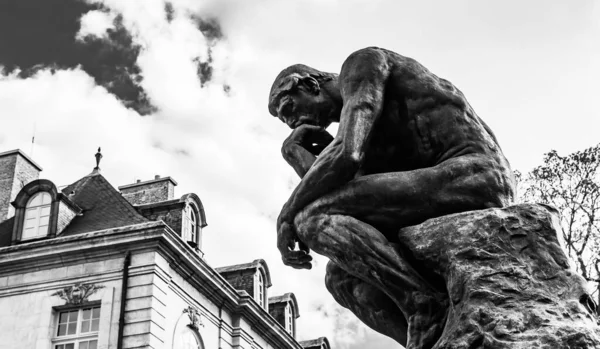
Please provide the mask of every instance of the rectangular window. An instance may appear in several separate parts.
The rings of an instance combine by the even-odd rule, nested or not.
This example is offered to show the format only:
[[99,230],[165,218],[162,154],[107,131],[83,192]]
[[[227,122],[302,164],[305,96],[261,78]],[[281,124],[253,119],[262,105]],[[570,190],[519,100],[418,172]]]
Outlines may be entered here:
[[97,349],[98,343],[97,337],[98,337],[100,314],[100,306],[93,307],[85,307],[78,309],[59,311],[55,336],[53,340],[53,349]]

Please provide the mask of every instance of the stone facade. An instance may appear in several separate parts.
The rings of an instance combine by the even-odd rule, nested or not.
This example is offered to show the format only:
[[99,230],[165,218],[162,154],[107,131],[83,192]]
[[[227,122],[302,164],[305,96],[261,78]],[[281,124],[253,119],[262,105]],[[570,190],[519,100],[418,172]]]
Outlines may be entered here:
[[179,200],[172,200],[159,204],[150,204],[138,206],[138,210],[142,215],[150,220],[156,221],[161,220],[165,222],[170,227],[181,236],[183,215],[183,210],[186,203],[179,202]]
[[[189,319],[183,312],[189,305],[199,310],[202,325],[197,330],[206,348],[300,348],[293,338],[278,327],[273,319],[249,297],[240,296],[234,288],[216,276],[215,271],[190,251],[186,245],[161,222],[152,222],[139,227],[117,229],[71,237],[59,237],[52,240],[0,248],[0,309],[0,332],[4,334],[0,349],[12,349],[17,342],[21,347],[47,349],[56,339],[57,318],[54,309],[64,305],[64,300],[52,294],[58,289],[81,282],[103,287],[87,299],[92,304],[101,304],[100,331],[97,336],[99,348],[117,348],[121,301],[125,300],[122,343],[123,348],[171,348],[179,323]],[[131,261],[127,267],[129,276],[125,282],[122,277],[126,256],[129,252]],[[127,291],[122,299],[123,286]]]
[[257,296],[255,292],[255,287],[256,271],[249,269],[245,270],[228,273],[221,273],[222,276],[236,289],[244,291],[253,297]]

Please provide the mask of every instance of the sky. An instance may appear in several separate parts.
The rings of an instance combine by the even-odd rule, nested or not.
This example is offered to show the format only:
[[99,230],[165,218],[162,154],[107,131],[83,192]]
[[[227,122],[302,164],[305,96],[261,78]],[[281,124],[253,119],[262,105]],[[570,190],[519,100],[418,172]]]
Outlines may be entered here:
[[437,75],[453,82],[466,96],[473,108],[492,128],[513,168],[525,172],[540,164],[544,153],[554,148],[562,155],[600,143],[600,110],[598,102],[600,74],[600,2],[592,0],[491,0],[419,1],[377,0],[145,0],[7,0],[0,2],[0,152],[20,148],[44,168],[41,175],[60,186],[69,184],[93,171],[97,147],[102,146],[101,172],[115,187],[160,176],[171,176],[178,182],[177,195],[193,192],[201,197],[207,217],[203,246],[207,261],[214,267],[265,259],[270,269],[273,282],[269,295],[295,292],[299,303],[298,336],[299,340],[327,336],[334,349],[401,348],[394,342],[366,328],[352,314],[338,306],[326,290],[323,281],[326,258],[316,256],[312,271],[299,271],[283,266],[276,245],[275,220],[282,206],[299,180],[281,157],[280,147],[291,130],[267,112],[267,97],[274,78],[284,68],[296,62],[337,73],[348,54],[368,46],[380,46],[416,59]]

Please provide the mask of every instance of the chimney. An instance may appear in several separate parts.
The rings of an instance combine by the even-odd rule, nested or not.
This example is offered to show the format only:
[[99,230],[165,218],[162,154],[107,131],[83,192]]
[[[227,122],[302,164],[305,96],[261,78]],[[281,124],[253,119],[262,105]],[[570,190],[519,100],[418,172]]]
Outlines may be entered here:
[[17,149],[0,153],[0,222],[1,222],[14,216],[14,208],[10,203],[14,200],[21,189],[30,182],[39,178],[39,174],[43,169],[22,151]]
[[118,188],[125,199],[129,201],[133,205],[139,205],[150,204],[170,200],[174,198],[174,188],[178,183],[170,177],[161,177],[157,174],[153,180],[143,181],[137,180],[136,183],[120,186]]

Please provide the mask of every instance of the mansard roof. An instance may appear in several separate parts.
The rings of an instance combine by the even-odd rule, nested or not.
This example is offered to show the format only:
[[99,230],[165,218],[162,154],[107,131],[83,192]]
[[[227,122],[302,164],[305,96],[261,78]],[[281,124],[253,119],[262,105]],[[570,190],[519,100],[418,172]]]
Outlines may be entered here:
[[67,196],[82,209],[82,215],[75,217],[71,223],[63,230],[62,236],[113,228],[148,222],[148,220],[136,211],[134,207],[99,173],[94,173],[85,177],[62,189],[62,193]]

